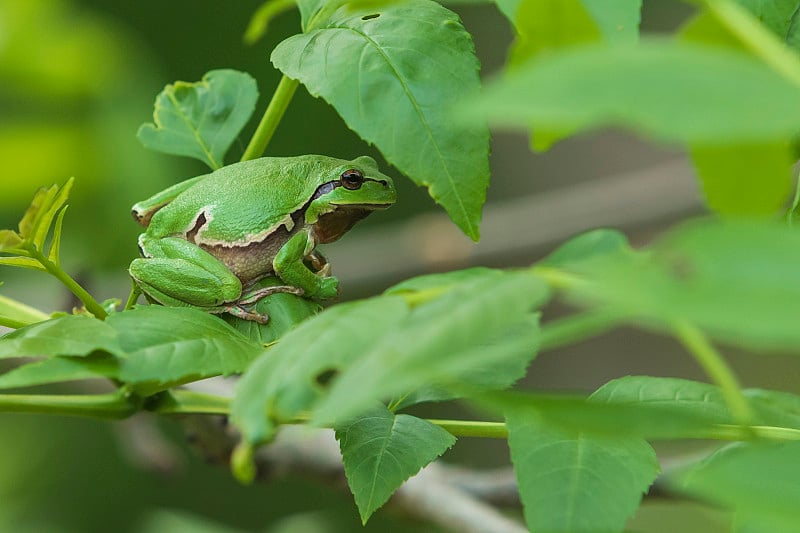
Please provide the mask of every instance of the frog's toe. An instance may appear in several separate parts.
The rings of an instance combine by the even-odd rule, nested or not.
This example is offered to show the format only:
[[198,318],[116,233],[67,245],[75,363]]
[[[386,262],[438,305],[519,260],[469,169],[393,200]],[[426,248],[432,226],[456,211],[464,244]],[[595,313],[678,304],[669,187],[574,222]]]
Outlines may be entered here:
[[225,312],[244,320],[254,321],[260,324],[264,325],[268,323],[270,318],[269,315],[261,313],[250,311],[239,305],[230,305],[223,308],[221,312]]

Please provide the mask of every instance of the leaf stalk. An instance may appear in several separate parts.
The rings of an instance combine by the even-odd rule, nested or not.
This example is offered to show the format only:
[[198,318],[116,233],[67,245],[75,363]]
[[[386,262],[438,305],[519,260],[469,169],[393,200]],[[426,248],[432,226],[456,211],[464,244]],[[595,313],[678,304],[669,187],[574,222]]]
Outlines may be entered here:
[[97,318],[103,320],[108,316],[107,312],[103,308],[88,292],[62,269],[62,268],[46,257],[34,246],[30,246],[27,248],[30,253],[32,258],[36,259],[48,272],[59,280],[64,285],[84,304],[85,308]]
[[245,161],[255,159],[261,157],[264,153],[294,94],[300,82],[283,75],[265,112],[240,161]]
[[673,326],[675,334],[680,341],[694,357],[712,379],[721,389],[724,398],[734,418],[742,425],[748,425],[752,418],[752,411],[742,392],[741,387],[733,371],[722,356],[709,341],[702,331],[685,321],[677,321]]

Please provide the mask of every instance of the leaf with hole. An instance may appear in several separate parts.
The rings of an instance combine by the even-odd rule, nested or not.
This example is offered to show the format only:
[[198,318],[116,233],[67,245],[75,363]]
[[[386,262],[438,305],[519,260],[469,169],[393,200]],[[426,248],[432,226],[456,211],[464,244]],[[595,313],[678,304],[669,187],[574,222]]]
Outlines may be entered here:
[[548,299],[548,289],[536,277],[524,272],[502,272],[501,274],[482,277],[463,283],[439,297],[415,307],[405,320],[397,323],[334,380],[328,393],[314,410],[313,421],[323,424],[357,415],[377,401],[396,398],[424,387],[437,386],[458,394],[492,385],[492,381],[506,384],[520,377],[537,352],[539,331],[537,314],[532,312]]
[[467,235],[476,240],[489,177],[488,157],[489,135],[486,126],[477,122],[468,127],[453,120],[451,109],[453,102],[476,95],[479,89],[478,65],[471,37],[453,13],[432,0],[410,0],[375,8],[341,8],[323,23],[307,33],[290,37],[276,47],[271,58],[276,67],[289,77],[301,81],[312,95],[323,98],[333,106],[349,126],[365,140],[377,146],[386,159],[419,185],[427,187],[430,196],[446,210],[451,218]]
[[305,321],[288,333],[257,360],[238,383],[232,407],[232,419],[250,443],[262,442],[272,436],[276,422],[287,422],[310,408],[326,391],[328,376],[343,369],[355,359],[361,357],[368,348],[402,321],[408,313],[408,306],[401,297],[392,296],[337,305]]

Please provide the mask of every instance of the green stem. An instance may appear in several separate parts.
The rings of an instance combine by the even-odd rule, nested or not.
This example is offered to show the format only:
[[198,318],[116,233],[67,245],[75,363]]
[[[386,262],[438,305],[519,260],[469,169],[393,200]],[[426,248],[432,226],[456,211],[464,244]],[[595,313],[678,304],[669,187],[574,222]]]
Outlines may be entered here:
[[467,421],[453,420],[430,419],[426,421],[441,427],[456,437],[475,437],[505,439],[508,438],[508,431],[504,422]]
[[131,279],[132,287],[125,305],[124,310],[130,310],[136,303],[138,299],[142,292],[140,288],[136,282]]
[[606,308],[602,308],[574,315],[547,323],[542,326],[540,342],[540,351],[551,350],[563,346],[576,343],[581,341],[604,333],[619,325],[623,320],[625,315],[619,312],[610,310]]
[[176,389],[154,396],[146,406],[147,410],[163,414],[193,414],[230,415],[230,398],[180,389]]
[[568,273],[556,268],[545,266],[534,266],[530,271],[535,275],[539,277],[549,285],[552,289],[568,289],[573,288],[578,285],[587,284],[585,280],[572,274]]
[[133,397],[120,393],[97,395],[40,395],[6,394],[0,395],[0,412],[31,413],[111,419],[120,419],[128,417],[137,411],[139,407]]
[[255,159],[262,156],[287,108],[299,83],[297,80],[293,80],[284,75],[281,79],[269,104],[256,130],[241,159],[243,161]]
[[723,396],[730,410],[736,421],[743,425],[747,425],[752,418],[752,413],[750,407],[741,391],[741,387],[734,373],[725,360],[713,346],[699,329],[685,321],[679,321],[673,324],[674,331],[677,337],[717,385],[721,388]]
[[18,329],[25,326],[31,324],[0,315],[0,326],[7,327],[13,329]]
[[737,4],[726,0],[706,0],[707,7],[724,26],[734,35],[753,53],[785,78],[796,85],[800,86],[800,62],[795,54],[782,42],[777,39],[744,8]]
[[107,313],[97,301],[81,286],[62,269],[57,265],[46,257],[35,247],[32,246],[28,248],[32,258],[36,259],[48,272],[60,281],[84,304],[85,308],[97,318],[103,320],[107,317]]
[[712,426],[707,432],[700,432],[689,438],[736,441],[746,441],[755,438],[771,441],[791,441],[800,440],[800,430],[792,428],[768,426],[748,426],[744,427],[739,425],[720,424]]

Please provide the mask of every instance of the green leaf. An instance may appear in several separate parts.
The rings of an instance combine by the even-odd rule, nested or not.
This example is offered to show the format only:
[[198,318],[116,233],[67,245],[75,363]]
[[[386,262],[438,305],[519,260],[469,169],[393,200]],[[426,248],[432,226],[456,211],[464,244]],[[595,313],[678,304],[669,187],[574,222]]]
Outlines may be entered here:
[[315,401],[325,392],[325,375],[339,371],[356,358],[361,357],[368,347],[402,321],[409,311],[403,299],[398,297],[383,297],[335,306],[305,321],[286,335],[254,363],[238,383],[232,406],[232,419],[249,442],[258,443],[270,438],[274,429],[274,422],[289,422],[301,412],[310,409]]
[[336,437],[340,444],[346,476],[364,524],[375,510],[382,506],[400,485],[451,447],[457,440],[445,430],[431,423],[413,416],[404,414],[396,415],[381,405],[358,418],[336,427]]
[[75,178],[71,178],[61,187],[53,186],[49,191],[55,191],[53,195],[48,194],[40,208],[37,212],[33,224],[33,229],[34,233],[31,237],[31,241],[40,251],[45,252],[45,242],[53,220],[58,212],[63,207],[67,200]]
[[[262,299],[254,306],[253,311],[268,316],[269,320],[267,324],[260,324],[254,321],[242,319],[226,313],[222,315],[223,319],[248,338],[263,345],[270,344],[282,337],[285,333],[304,320],[320,312],[323,308],[319,303],[293,294],[285,293],[277,293]],[[255,289],[284,284],[278,277],[267,277],[257,282],[249,288]]]
[[111,314],[105,322],[117,332],[120,345],[127,354],[127,358],[121,363],[120,378],[127,383],[152,385],[160,388],[208,377],[242,372],[254,358],[264,351],[262,347],[246,338],[218,317],[193,308],[173,308],[158,306],[144,306],[128,311]]
[[16,330],[0,338],[0,358],[43,356],[85,356],[97,351],[103,351],[116,355],[124,355],[119,343],[116,332],[105,322],[82,315],[68,315],[30,325]]
[[[312,18],[326,3],[334,3],[330,0],[295,0],[301,16],[301,25],[303,31],[307,31]],[[342,3],[337,0],[335,3],[339,4]]]
[[587,11],[582,0],[522,0],[516,10],[513,20],[517,35],[511,51],[509,63],[514,66],[522,64],[527,60],[542,53],[583,43],[602,41],[602,36],[593,18]]
[[524,376],[528,367],[537,354],[540,335],[538,314],[532,313],[496,338],[482,343],[473,350],[468,349],[460,353],[459,362],[444,361],[430,369],[419,369],[401,368],[398,375],[411,383],[418,383],[422,378],[415,373],[424,374],[430,371],[431,376],[438,376],[433,385],[424,385],[420,387],[401,389],[399,384],[393,386],[395,396],[390,404],[391,408],[395,411],[417,403],[443,401],[470,395],[485,390],[500,390],[508,388]]
[[642,0],[616,0],[612,2],[605,0],[582,0],[584,7],[592,16],[607,42],[615,44],[635,44],[638,40]]
[[252,114],[258,97],[258,91],[255,80],[248,74],[228,69],[209,71],[200,82],[191,83],[179,81],[167,86],[156,98],[154,113],[154,124],[143,124],[136,135],[145,147],[161,152],[191,157],[201,160],[214,170],[223,166],[225,154]]
[[800,233],[790,227],[769,221],[720,221],[706,220],[682,225],[658,240],[647,254],[617,253],[570,265],[569,270],[588,282],[575,284],[570,293],[578,300],[609,305],[626,314],[641,317],[647,324],[671,330],[676,320],[686,320],[725,342],[755,349],[780,349],[796,352],[800,343],[800,332],[795,319],[800,313]]
[[[524,20],[525,15],[538,15],[549,24],[541,27],[546,37],[534,36],[538,39],[552,38],[556,32],[569,33],[570,27],[577,20],[585,30],[596,37],[598,28],[602,36],[607,42],[617,44],[632,44],[638,41],[641,4],[641,0],[616,0],[612,3],[605,0],[580,0],[579,5],[574,1],[555,3],[550,0],[496,0],[495,2],[501,11],[517,29],[526,25],[536,24],[536,21]],[[561,39],[580,39],[582,32],[573,26],[576,37],[565,35]],[[583,20],[587,13],[593,22],[591,29],[585,27]]]
[[444,292],[453,288],[463,283],[477,280],[482,278],[485,279],[490,276],[495,276],[499,278],[503,276],[503,272],[499,270],[482,267],[475,267],[466,269],[447,272],[422,275],[407,279],[385,290],[385,294],[398,294],[428,291],[439,291]]
[[[572,431],[584,431],[610,436],[662,439],[695,438],[713,433],[719,424],[730,425],[737,423],[730,413],[719,387],[706,383],[682,379],[645,376],[627,376],[606,383],[585,400],[581,398],[535,394],[501,393],[487,395],[478,402],[499,412],[509,407],[528,410],[530,416],[546,420],[550,425]],[[800,397],[788,393],[756,389],[748,389],[743,391],[754,414],[753,425],[800,428]]]
[[[776,37],[796,49],[800,49],[798,39],[798,26],[795,15],[800,7],[800,2],[796,0],[774,0],[767,2],[760,0],[735,0],[735,3],[744,8],[767,29]],[[714,14],[706,10],[702,10],[696,16],[689,20],[680,32],[683,38],[698,42],[720,44],[736,47],[743,47],[742,43],[734,36],[716,19]]]
[[415,307],[406,320],[395,324],[393,329],[382,337],[364,354],[334,380],[329,392],[315,409],[313,420],[322,423],[349,418],[358,414],[378,401],[406,394],[422,387],[439,386],[459,392],[484,386],[481,376],[499,368],[506,369],[512,380],[521,376],[526,366],[536,356],[539,335],[538,316],[531,311],[546,301],[548,294],[546,286],[525,272],[505,272],[500,276],[484,277],[462,284],[438,298]]
[[600,398],[591,397],[587,399],[582,397],[511,392],[492,392],[473,397],[476,404],[490,410],[498,412],[524,412],[527,418],[539,420],[551,427],[572,433],[585,432],[606,437],[625,438],[670,439],[708,437],[716,424],[732,422],[731,416],[724,416],[724,403],[712,405],[720,408],[718,412],[698,410],[694,405],[675,399],[664,398],[651,401],[604,401]]
[[[461,109],[466,116],[489,118],[494,124],[527,129],[531,126],[558,131],[584,130],[608,126],[624,126],[664,141],[681,141],[700,144],[748,144],[781,140],[792,136],[800,123],[800,107],[795,105],[800,89],[768,66],[748,55],[713,46],[648,40],[635,47],[612,47],[593,45],[556,52],[517,69],[487,87],[482,97],[465,102]],[[742,105],[749,101],[762,102],[757,106]]]
[[786,427],[800,429],[800,396],[784,392],[759,389],[747,389],[743,391],[749,403],[756,413],[757,423],[764,425]]
[[792,182],[792,166],[795,160],[791,148],[787,142],[772,142],[774,143],[712,146],[691,146],[691,153],[705,197],[707,205],[713,210],[724,215],[760,215],[777,213],[783,208],[791,192]]
[[55,184],[48,188],[43,187],[37,190],[30,204],[19,223],[19,234],[22,239],[27,240],[32,240],[36,232],[37,228],[36,221],[41,217],[42,211],[47,209],[50,203],[57,193],[58,188]]
[[641,405],[645,407],[664,407],[674,411],[677,416],[688,415],[697,415],[698,419],[705,420],[709,423],[729,423],[733,421],[719,387],[710,384],[677,378],[666,378],[646,376],[628,376],[610,381],[601,387],[590,396],[591,401],[615,405],[626,404]]
[[0,230],[0,252],[13,251],[22,243],[22,239],[18,233],[12,230],[4,229],[6,230]]
[[247,44],[253,44],[266,34],[269,25],[274,18],[295,6],[295,0],[268,0],[259,7],[252,16],[245,32],[244,39]]
[[0,265],[13,266],[43,271],[47,271],[37,260],[27,257],[12,256],[14,257],[0,257]]
[[48,320],[50,316],[37,309],[7,297],[0,295],[0,316],[4,316],[20,322],[29,323],[34,323]]
[[658,475],[659,468],[655,453],[644,440],[595,436],[588,433],[571,433],[551,426],[521,410],[512,410],[507,413],[508,440],[527,524],[531,531],[562,532],[622,532],[627,520],[637,508],[643,494]]
[[119,363],[115,357],[108,354],[94,352],[91,356],[79,357],[54,357],[25,364],[10,371],[0,375],[0,389],[16,388],[79,380],[116,377]]
[[60,249],[63,220],[68,206],[64,206],[58,213],[55,224],[48,254],[48,259],[57,265],[60,265]]
[[721,505],[735,511],[740,522],[783,524],[783,528],[763,530],[784,532],[798,531],[798,518],[797,503],[800,499],[800,486],[797,482],[800,477],[800,441],[780,443],[737,443],[723,448],[687,471],[682,472],[668,480],[672,489]]
[[626,236],[617,230],[609,229],[595,229],[573,237],[542,260],[537,264],[550,267],[563,267],[572,263],[584,261],[604,255],[614,253],[620,253],[630,249],[630,245]]
[[466,127],[454,123],[450,108],[453,101],[477,95],[479,89],[478,64],[471,39],[455,14],[431,0],[412,0],[374,9],[340,9],[319,27],[306,34],[292,36],[275,47],[271,58],[276,67],[289,77],[303,83],[312,95],[323,98],[333,106],[349,126],[365,140],[377,146],[387,160],[419,185],[427,187],[432,198],[446,209],[451,219],[468,235],[476,241],[489,175],[488,159],[489,135],[484,123]]

